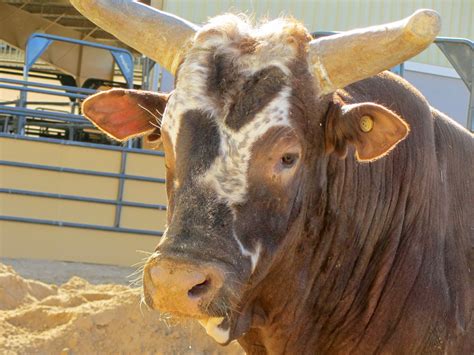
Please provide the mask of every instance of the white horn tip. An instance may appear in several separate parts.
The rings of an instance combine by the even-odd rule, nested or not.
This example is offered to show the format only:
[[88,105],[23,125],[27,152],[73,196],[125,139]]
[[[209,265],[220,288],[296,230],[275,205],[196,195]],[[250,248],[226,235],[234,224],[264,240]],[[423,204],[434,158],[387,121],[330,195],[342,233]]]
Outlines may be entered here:
[[433,41],[439,32],[441,28],[441,17],[436,11],[428,9],[421,9],[416,11],[413,15],[408,18],[406,28],[415,38],[418,42],[429,42]]

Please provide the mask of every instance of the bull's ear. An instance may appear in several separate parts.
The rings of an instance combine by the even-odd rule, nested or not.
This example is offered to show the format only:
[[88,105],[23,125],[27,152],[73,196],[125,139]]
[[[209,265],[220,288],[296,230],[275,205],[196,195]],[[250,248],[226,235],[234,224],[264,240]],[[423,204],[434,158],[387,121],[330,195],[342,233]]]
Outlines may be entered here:
[[345,104],[340,101],[334,101],[331,105],[326,118],[325,137],[326,150],[328,153],[335,152],[341,157],[345,157],[347,153],[347,143],[355,145],[357,161],[368,162],[376,160],[386,155],[400,142],[405,139],[409,132],[409,126],[402,118],[392,111],[380,105],[373,103],[367,103]]
[[83,113],[90,121],[102,131],[116,140],[120,141],[124,141],[134,137],[150,134],[155,140],[159,138],[160,134],[159,128],[162,114],[163,114],[168,98],[168,94],[122,89],[111,89],[111,90],[100,92],[86,99],[82,106]]

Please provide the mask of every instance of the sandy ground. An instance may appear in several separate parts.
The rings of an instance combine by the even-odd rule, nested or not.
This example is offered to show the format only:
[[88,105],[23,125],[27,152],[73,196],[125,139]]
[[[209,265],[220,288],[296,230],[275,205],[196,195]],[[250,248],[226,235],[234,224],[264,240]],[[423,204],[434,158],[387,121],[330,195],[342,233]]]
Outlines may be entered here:
[[127,267],[71,262],[57,261],[22,259],[1,258],[0,262],[6,265],[12,266],[16,272],[24,278],[33,279],[47,283],[60,284],[67,282],[72,276],[77,276],[86,280],[92,284],[105,284],[112,283],[125,285],[129,285],[134,277],[135,268]]
[[[179,323],[139,306],[140,289],[126,286],[131,269],[84,264],[3,259],[0,265],[0,354],[243,354],[241,349],[235,342],[224,348],[215,343],[196,322],[190,321]],[[18,273],[9,265],[13,265],[20,271]],[[106,285],[102,282],[114,282]],[[44,283],[37,279],[49,282]]]

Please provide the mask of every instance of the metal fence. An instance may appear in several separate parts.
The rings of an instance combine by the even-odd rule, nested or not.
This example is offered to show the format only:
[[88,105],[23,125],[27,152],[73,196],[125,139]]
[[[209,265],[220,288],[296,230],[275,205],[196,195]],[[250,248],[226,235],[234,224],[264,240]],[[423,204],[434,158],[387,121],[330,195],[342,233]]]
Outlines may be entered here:
[[[162,236],[161,228],[137,228],[123,222],[123,210],[129,208],[138,209],[138,214],[148,211],[165,212],[166,196],[164,192],[164,176],[131,173],[128,169],[128,164],[132,156],[148,156],[154,158],[155,164],[162,165],[163,152],[161,152],[118,146],[97,144],[72,140],[76,132],[93,126],[81,116],[78,105],[82,99],[97,91],[65,85],[56,85],[17,79],[0,78],[0,89],[13,90],[21,93],[17,101],[0,103],[0,116],[4,117],[0,140],[5,148],[1,151],[0,166],[5,177],[10,169],[12,174],[31,175],[49,172],[58,173],[56,181],[50,181],[53,185],[62,178],[74,176],[106,178],[117,183],[115,193],[104,197],[62,191],[54,191],[54,186],[48,191],[35,187],[34,183],[15,184],[14,176],[0,180],[0,196],[19,196],[58,201],[73,201],[87,204],[91,206],[102,205],[114,208],[113,218],[102,224],[81,222],[57,218],[40,218],[33,213],[29,215],[15,214],[9,212],[8,207],[4,208],[5,213],[0,213],[0,221],[6,221],[114,232],[156,236]],[[32,142],[39,144],[48,144],[54,146],[57,154],[67,147],[91,149],[97,152],[111,152],[120,157],[116,171],[105,171],[100,169],[101,162],[98,160],[87,169],[74,166],[47,163],[43,160],[34,161],[26,152],[20,156],[11,150],[13,141],[25,144]],[[472,118],[473,92],[472,81],[473,45],[471,41],[438,39],[436,43],[444,48],[443,52],[456,63],[455,67],[471,91],[471,110],[469,114]],[[27,93],[35,93],[57,97],[66,98],[69,102],[70,107],[68,112],[59,112],[52,110],[42,110],[30,108]],[[136,201],[126,197],[124,193],[127,185],[133,182],[145,184],[151,183],[157,189],[161,189],[161,195],[153,202]],[[30,122],[37,126],[61,128],[68,132],[67,139],[55,139],[26,136],[22,128]],[[133,79],[133,69],[128,71],[129,87]],[[135,187],[137,196],[147,194],[139,187]],[[11,124],[16,119],[16,129],[12,134]],[[26,64],[29,69],[34,61],[29,59]],[[398,67],[399,74],[403,75],[403,66]],[[331,34],[326,32],[316,34],[317,36]],[[38,36],[46,41],[50,39]],[[45,176],[36,175],[41,179]],[[123,49],[117,49],[121,54]],[[38,51],[35,59],[39,57]],[[472,126],[472,121],[468,121]]]
[[[163,157],[163,152],[133,148],[131,144],[124,146],[112,142],[81,115],[80,106],[83,99],[97,91],[93,89],[59,84],[47,80],[51,75],[44,73],[28,75],[42,52],[52,40],[62,40],[80,45],[90,45],[109,50],[116,60],[129,88],[133,87],[134,59],[127,50],[42,34],[36,34],[30,40],[25,54],[6,45],[0,45],[0,58],[15,61],[23,61],[23,78],[0,77],[0,90],[16,94],[14,99],[0,102],[0,220],[15,226],[15,235],[26,224],[34,225],[33,233],[43,229],[43,236],[52,234],[63,235],[65,230],[72,231],[82,230],[93,238],[99,238],[100,232],[117,233],[139,237],[158,237],[162,235],[166,216],[166,200]],[[113,160],[113,167],[105,168],[106,160]],[[150,169],[136,169],[138,165],[150,165]],[[118,259],[111,257],[112,262],[122,262]],[[138,164],[145,159],[145,164]],[[101,137],[94,140],[90,137]],[[38,76],[41,80],[34,80]]]
[[[166,211],[166,204],[148,203],[125,200],[124,195],[125,184],[129,181],[145,182],[162,185],[166,182],[164,178],[142,175],[138,175],[127,173],[127,164],[130,154],[151,156],[156,158],[163,157],[163,152],[131,148],[99,145],[65,140],[47,139],[0,133],[0,140],[3,144],[0,166],[2,170],[2,183],[0,187],[0,194],[6,194],[20,196],[26,196],[67,201],[76,201],[93,204],[101,204],[111,206],[115,209],[113,221],[108,225],[104,225],[70,222],[62,220],[50,220],[19,215],[0,215],[0,220],[28,223],[42,224],[87,229],[105,230],[113,232],[130,233],[157,236],[161,236],[162,232],[158,230],[153,230],[130,228],[122,225],[122,208],[129,207],[159,211]],[[34,163],[30,161],[18,161],[14,158],[10,158],[13,154],[9,154],[9,140],[15,140],[19,142],[31,142],[45,144],[52,144],[59,153],[63,146],[78,147],[114,152],[120,155],[119,171],[115,172],[100,171],[99,169],[88,169],[74,168],[57,165],[52,165],[41,163]],[[40,172],[58,172],[58,179],[67,179],[67,175],[71,174],[80,176],[103,177],[118,181],[118,187],[115,198],[101,198],[90,196],[84,196],[76,194],[68,194],[40,191],[22,186],[23,188],[12,187],[9,183],[14,178],[8,178],[8,168],[19,168],[19,174],[31,175],[33,171]],[[52,190],[59,180],[51,180]],[[157,159],[155,164],[162,164]],[[18,174],[18,169],[11,173]],[[35,183],[28,183],[29,187]],[[81,158],[77,156],[70,159]]]
[[[84,129],[93,127],[80,113],[80,103],[88,96],[96,92],[95,88],[77,87],[74,78],[63,75],[57,74],[55,83],[38,82],[29,80],[30,72],[38,61],[40,57],[53,42],[62,42],[80,46],[93,47],[107,51],[111,54],[125,81],[125,86],[133,89],[134,71],[134,59],[130,52],[122,48],[118,48],[91,42],[68,38],[47,34],[35,33],[28,39],[24,57],[22,80],[10,78],[0,78],[0,89],[13,91],[17,93],[16,99],[0,102],[0,127],[2,132],[7,133],[13,132],[21,135],[35,131],[39,135],[52,131],[60,138],[83,140],[89,135],[83,133]],[[42,101],[29,100],[29,94],[41,94]],[[17,53],[8,46],[4,46],[3,55]],[[44,79],[49,78],[46,74],[38,76]],[[109,85],[116,85],[112,81]],[[102,139],[102,144],[107,141]],[[79,131],[79,137],[75,136]],[[59,79],[60,85],[56,84]],[[57,107],[52,110],[51,106]],[[30,132],[26,131],[30,128]]]
[[7,43],[3,41],[0,40],[0,61],[3,62],[11,62],[20,64],[24,63],[24,52],[16,48],[11,46]]

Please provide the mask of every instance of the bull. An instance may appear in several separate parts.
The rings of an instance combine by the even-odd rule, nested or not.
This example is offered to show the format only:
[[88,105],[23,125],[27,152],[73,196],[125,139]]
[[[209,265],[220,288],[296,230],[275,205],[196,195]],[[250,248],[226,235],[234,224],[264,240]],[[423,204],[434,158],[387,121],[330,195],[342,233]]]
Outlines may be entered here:
[[428,46],[439,32],[440,20],[436,12],[424,9],[401,21],[313,40],[306,29],[295,20],[282,18],[253,27],[241,17],[232,15],[217,16],[201,28],[177,17],[134,2],[114,0],[72,0],[75,7],[101,27],[155,60],[177,77],[175,90],[170,94],[115,89],[94,95],[83,103],[84,113],[96,126],[120,142],[147,133],[160,134],[165,154],[168,202],[167,229],[142,273],[145,302],[152,308],[176,315],[198,319],[215,341],[225,345],[236,338],[248,353],[389,353],[412,354],[439,353],[472,353],[473,327],[472,247],[474,226],[474,136],[436,109],[409,83],[385,70],[415,55]]

